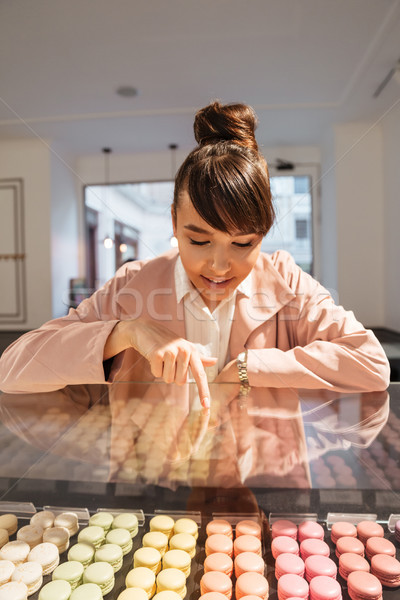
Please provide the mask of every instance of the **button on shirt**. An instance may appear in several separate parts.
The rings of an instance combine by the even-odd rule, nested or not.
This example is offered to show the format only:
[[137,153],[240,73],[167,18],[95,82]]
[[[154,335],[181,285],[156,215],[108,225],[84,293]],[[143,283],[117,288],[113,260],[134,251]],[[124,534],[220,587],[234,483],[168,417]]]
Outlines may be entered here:
[[180,257],[178,256],[175,269],[175,282],[176,294],[178,304],[183,298],[186,339],[196,345],[203,356],[217,357],[218,361],[215,366],[205,368],[208,380],[213,381],[217,375],[231,359],[229,355],[229,342],[232,323],[234,316],[237,289],[250,298],[251,286],[251,272],[231,294],[220,302],[212,313],[205,304],[199,292],[190,281],[182,264]]

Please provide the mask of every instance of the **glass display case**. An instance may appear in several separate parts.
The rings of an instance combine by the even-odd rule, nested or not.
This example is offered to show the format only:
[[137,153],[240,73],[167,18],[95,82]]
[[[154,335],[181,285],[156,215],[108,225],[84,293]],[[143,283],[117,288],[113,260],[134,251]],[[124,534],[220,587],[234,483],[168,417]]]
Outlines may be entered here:
[[[67,510],[78,513],[80,529],[85,528],[92,513],[106,510],[115,514],[128,511],[139,515],[139,531],[133,540],[133,549],[125,557],[123,567],[117,574],[114,589],[106,595],[106,600],[116,599],[125,586],[125,578],[132,565],[132,558],[149,526],[149,520],[156,514],[193,518],[199,526],[199,536],[187,587],[187,599],[196,600],[200,597],[200,580],[204,569],[206,525],[211,519],[222,518],[234,526],[242,519],[256,520],[262,528],[263,555],[270,599],[277,600],[277,584],[271,547],[271,526],[274,521],[284,518],[297,524],[305,520],[316,520],[322,525],[332,559],[338,563],[330,536],[331,525],[339,519],[356,524],[363,520],[375,520],[383,526],[386,538],[393,542],[400,558],[400,543],[395,540],[394,525],[400,517],[400,384],[393,383],[387,391],[361,394],[340,394],[331,391],[252,388],[248,397],[241,397],[237,384],[211,384],[211,410],[206,412],[200,405],[194,383],[180,386],[157,383],[122,382],[102,386],[71,386],[52,393],[0,394],[1,433],[0,440],[0,512],[17,514],[19,527],[27,524],[34,513],[48,506],[55,513]],[[400,598],[400,589],[383,588],[383,599]],[[338,576],[345,600],[349,598],[345,580]],[[65,551],[60,560],[68,560]]]

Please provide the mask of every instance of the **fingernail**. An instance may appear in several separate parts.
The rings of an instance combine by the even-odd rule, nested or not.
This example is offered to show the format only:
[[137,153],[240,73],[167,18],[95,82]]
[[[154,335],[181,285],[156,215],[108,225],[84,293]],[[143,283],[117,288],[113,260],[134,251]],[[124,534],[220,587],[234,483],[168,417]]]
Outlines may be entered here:
[[210,406],[210,402],[208,397],[204,397],[206,398],[203,398],[203,405],[205,408],[209,408]]

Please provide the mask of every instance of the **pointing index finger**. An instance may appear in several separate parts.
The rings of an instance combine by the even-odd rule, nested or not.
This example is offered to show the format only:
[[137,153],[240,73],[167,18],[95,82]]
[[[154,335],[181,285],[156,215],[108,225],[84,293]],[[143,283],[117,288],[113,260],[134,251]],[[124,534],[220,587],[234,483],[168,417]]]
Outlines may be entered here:
[[190,363],[192,374],[196,382],[198,388],[201,405],[205,408],[210,408],[210,395],[208,383],[207,376],[200,358],[197,354],[193,353],[191,356]]

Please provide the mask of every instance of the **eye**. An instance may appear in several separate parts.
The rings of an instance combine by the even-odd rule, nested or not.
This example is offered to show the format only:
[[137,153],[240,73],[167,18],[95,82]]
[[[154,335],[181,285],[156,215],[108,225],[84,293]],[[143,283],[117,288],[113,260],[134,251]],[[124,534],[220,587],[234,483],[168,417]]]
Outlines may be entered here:
[[252,242],[242,243],[237,242],[233,242],[233,245],[237,246],[235,247],[243,248],[250,247],[252,246]]
[[208,243],[208,241],[197,241],[190,238],[189,239],[191,244],[195,245],[202,246]]

